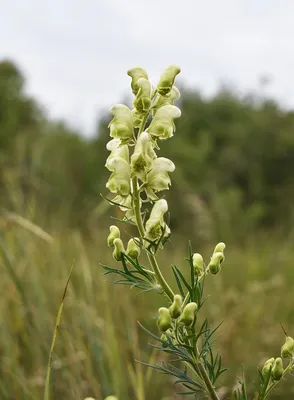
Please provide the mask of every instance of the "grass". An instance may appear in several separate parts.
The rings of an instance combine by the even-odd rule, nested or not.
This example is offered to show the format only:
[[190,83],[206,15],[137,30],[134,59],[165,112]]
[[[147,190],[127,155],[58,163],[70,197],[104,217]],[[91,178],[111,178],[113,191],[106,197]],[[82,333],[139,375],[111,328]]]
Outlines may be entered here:
[[[74,259],[75,264],[67,294],[52,363],[51,384],[51,399],[82,399],[88,395],[100,400],[111,394],[117,395],[120,400],[174,399],[175,390],[169,377],[160,375],[133,361],[136,359],[156,363],[157,356],[148,345],[149,338],[140,330],[136,321],[140,320],[147,328],[156,331],[155,319],[158,306],[162,305],[160,296],[146,293],[136,295],[135,290],[109,284],[103,274],[99,262],[112,263],[111,252],[105,245],[106,232],[96,230],[86,237],[76,231],[61,233],[49,236],[22,220],[18,225],[14,218],[14,222],[7,218],[0,235],[0,326],[0,399],[36,400],[43,397],[47,365],[55,322],[66,280]],[[222,274],[209,281],[207,292],[211,295],[205,310],[215,325],[224,320],[221,330],[222,334],[216,345],[223,354],[225,365],[231,367],[223,382],[222,391],[231,390],[237,382],[236,374],[241,375],[243,363],[250,393],[254,391],[253,381],[256,376],[256,365],[273,356],[278,356],[284,337],[280,323],[293,335],[294,308],[292,291],[294,276],[293,262],[294,250],[291,245],[294,236],[278,240],[268,235],[259,235],[252,238],[241,246],[228,244],[226,255],[226,264]],[[164,273],[171,274],[169,263],[175,263],[185,270],[185,252],[175,248],[175,237],[160,262],[164,263]],[[282,383],[272,398],[292,398],[294,391],[290,381]],[[208,258],[214,246],[206,243],[204,254]]]

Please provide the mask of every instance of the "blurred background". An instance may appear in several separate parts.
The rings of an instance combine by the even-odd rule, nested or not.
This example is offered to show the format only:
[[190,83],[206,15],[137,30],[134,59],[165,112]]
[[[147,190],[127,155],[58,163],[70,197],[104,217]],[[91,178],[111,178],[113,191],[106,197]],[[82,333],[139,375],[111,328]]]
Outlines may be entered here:
[[[167,196],[170,207],[172,238],[161,258],[165,274],[171,277],[170,264],[175,263],[185,271],[188,240],[208,260],[217,241],[226,241],[226,264],[222,274],[209,281],[207,291],[211,295],[205,309],[213,326],[223,321],[220,337],[216,345],[230,369],[221,382],[221,389],[225,399],[235,386],[244,366],[249,391],[253,396],[258,364],[273,356],[277,357],[284,339],[280,321],[289,334],[294,334],[293,282],[294,234],[294,94],[293,67],[294,3],[290,0],[275,1],[227,0],[190,1],[156,0],[95,0],[79,1],[1,0],[0,92],[0,399],[42,399],[47,363],[55,319],[68,273],[73,261],[75,265],[67,296],[53,362],[52,383],[52,399],[81,399],[91,395],[98,400],[115,393],[120,399],[153,400],[183,399],[171,379],[135,363],[135,359],[156,363],[163,359],[148,346],[149,337],[137,327],[137,319],[155,332],[156,310],[163,300],[155,294],[139,294],[134,290],[109,284],[98,263],[113,263],[105,241],[112,216],[119,216],[116,210],[104,203],[99,193],[107,194],[105,184],[109,173],[104,167],[107,152],[109,107],[118,102],[132,103],[130,80],[126,73],[127,69],[138,65],[147,69],[151,80],[155,85],[164,68],[173,63],[180,64],[182,72],[177,82],[182,94],[179,104],[182,112],[174,138],[162,144],[160,154],[175,161],[176,170],[172,175],[173,186]],[[273,399],[293,399],[293,381],[281,383]]]

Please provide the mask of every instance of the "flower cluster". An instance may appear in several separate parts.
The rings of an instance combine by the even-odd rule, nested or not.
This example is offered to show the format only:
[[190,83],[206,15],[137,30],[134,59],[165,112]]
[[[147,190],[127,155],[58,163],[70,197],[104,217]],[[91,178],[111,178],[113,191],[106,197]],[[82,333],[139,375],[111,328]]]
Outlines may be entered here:
[[[179,67],[171,65],[163,73],[155,89],[149,81],[147,72],[142,68],[136,67],[129,70],[128,74],[131,78],[131,88],[135,96],[132,110],[123,104],[118,104],[109,109],[113,117],[109,124],[111,140],[107,143],[107,148],[110,152],[105,165],[111,173],[106,186],[115,197],[111,200],[111,204],[117,204],[124,213],[124,220],[136,224],[141,227],[140,237],[145,241],[134,240],[128,243],[126,252],[121,237],[114,237],[117,233],[112,226],[110,236],[115,238],[109,240],[108,245],[114,248],[113,256],[117,261],[121,260],[121,253],[132,255],[139,254],[138,250],[134,250],[135,246],[139,248],[143,243],[153,243],[169,236],[170,230],[163,217],[168,210],[167,201],[158,197],[159,192],[169,189],[171,184],[170,175],[175,169],[174,163],[166,157],[157,157],[158,142],[172,137],[175,131],[174,119],[179,118],[181,114],[180,109],[173,104],[180,96],[179,90],[174,86],[175,77],[180,71]],[[143,203],[150,203],[152,207],[148,218],[144,218],[148,210],[142,211]],[[148,116],[151,116],[151,121],[148,121]]]

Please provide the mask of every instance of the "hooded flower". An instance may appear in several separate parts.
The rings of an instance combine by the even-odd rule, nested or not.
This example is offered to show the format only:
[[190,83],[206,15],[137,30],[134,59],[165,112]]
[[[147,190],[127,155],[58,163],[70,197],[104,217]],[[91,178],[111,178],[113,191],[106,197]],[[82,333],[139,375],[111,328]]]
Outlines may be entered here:
[[160,95],[165,96],[169,94],[174,83],[176,76],[180,73],[181,69],[176,65],[172,65],[168,67],[167,67],[161,76],[157,86],[157,90]]
[[151,170],[147,173],[147,181],[145,189],[148,197],[152,199],[157,199],[154,193],[164,190],[168,190],[171,183],[171,181],[168,173],[175,171],[175,166],[172,161],[164,157],[160,157],[152,161],[152,166]]
[[110,136],[114,138],[119,138],[124,143],[128,143],[133,137],[133,118],[131,110],[126,106],[122,104],[117,104],[110,109],[111,114],[115,117],[109,123],[110,132]]
[[173,105],[175,100],[179,99],[180,97],[180,91],[174,86],[173,86],[169,94],[165,96],[158,95],[152,106],[153,114],[154,115],[159,108],[166,105]]
[[136,176],[142,181],[145,181],[147,172],[151,168],[153,160],[157,157],[153,149],[153,146],[148,133],[144,131],[139,137],[137,142],[135,148],[134,152],[131,158],[131,163],[132,173]]
[[142,68],[140,67],[136,67],[127,71],[127,74],[132,78],[131,87],[134,94],[135,95],[137,94],[139,90],[138,81],[140,78],[144,78],[148,80],[148,75],[146,71]]
[[139,113],[147,113],[151,106],[151,86],[150,82],[146,79],[144,78],[140,78],[137,83],[139,89],[135,98],[134,103],[135,108],[137,109]]
[[150,134],[162,140],[167,139],[173,136],[173,132],[175,131],[174,118],[178,118],[182,115],[180,109],[175,106],[171,105],[166,105],[159,108],[155,114],[155,115],[147,130]]
[[151,212],[150,217],[146,223],[146,239],[150,239],[148,240],[153,241],[159,240],[163,233],[164,231],[164,236],[168,236],[170,234],[170,230],[164,220],[164,215],[168,210],[168,205],[165,199],[159,199],[154,205]]

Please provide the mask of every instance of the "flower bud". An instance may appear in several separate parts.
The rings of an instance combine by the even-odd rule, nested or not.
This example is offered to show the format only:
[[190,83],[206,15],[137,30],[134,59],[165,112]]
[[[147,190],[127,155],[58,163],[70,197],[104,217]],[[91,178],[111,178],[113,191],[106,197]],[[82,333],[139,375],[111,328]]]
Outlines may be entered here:
[[120,238],[120,231],[118,227],[114,225],[113,225],[109,227],[110,233],[107,239],[108,246],[110,247],[114,247],[114,245],[113,243],[115,239]]
[[169,94],[166,96],[157,95],[152,107],[152,114],[154,115],[159,108],[166,105],[173,105],[175,100],[179,99],[180,97],[180,93],[178,89],[174,86],[173,86]]
[[103,400],[117,400],[119,399],[115,396],[108,396]]
[[113,258],[117,261],[121,261],[122,257],[121,254],[125,252],[124,246],[122,240],[120,238],[116,238],[115,240],[114,238],[113,245],[114,245]]
[[286,341],[282,347],[281,350],[281,356],[284,358],[292,358],[294,355],[294,339],[291,337],[286,337]]
[[164,332],[171,327],[172,322],[170,314],[168,309],[164,307],[160,307],[158,311],[159,314],[157,322],[158,327],[160,331]]
[[281,358],[280,357],[276,359],[271,372],[272,378],[274,381],[278,381],[282,378],[283,374],[283,362]]
[[188,327],[189,326],[194,322],[195,317],[195,313],[198,307],[196,303],[195,302],[191,302],[185,306],[179,320],[179,322],[183,323],[184,325]]
[[151,106],[151,86],[150,82],[146,79],[144,78],[140,78],[137,83],[139,90],[134,101],[134,105],[137,110],[141,113],[147,113]]
[[137,259],[140,255],[140,248],[136,243],[134,239],[133,238],[128,241],[128,243],[126,253],[128,256],[134,259]]
[[169,312],[171,316],[173,319],[177,319],[181,314],[182,298],[181,296],[177,294],[177,295],[174,296],[174,299],[172,304],[169,308]]
[[217,274],[220,270],[221,263],[224,261],[224,257],[223,253],[219,252],[217,252],[212,255],[210,262],[208,266],[209,269],[212,274]]
[[268,375],[269,371],[270,371],[274,364],[275,360],[274,358],[270,358],[272,359],[268,359],[265,363],[262,370],[262,374],[265,376]]
[[214,250],[214,253],[221,252],[219,253],[223,253],[226,247],[225,243],[221,242],[217,244]]
[[165,96],[169,94],[174,83],[176,76],[180,73],[181,69],[176,65],[169,65],[171,66],[167,67],[161,76],[157,86],[157,90],[160,95]]
[[170,230],[166,223],[164,221],[164,215],[168,210],[168,205],[165,199],[159,199],[154,205],[151,212],[150,217],[147,221],[146,224],[146,238],[152,241],[154,241],[158,239],[162,236],[163,230],[165,231],[165,235],[169,235],[170,234]]
[[120,138],[125,144],[132,139],[134,134],[133,129],[133,116],[131,110],[126,106],[122,104],[118,104],[113,106],[110,110],[114,117],[109,124],[110,132],[110,136],[114,138]]
[[204,272],[203,271],[204,264],[202,255],[198,253],[194,253],[192,258],[193,268],[194,266],[194,271],[196,275],[200,275]]
[[139,90],[138,81],[142,78],[148,79],[148,75],[146,71],[143,68],[137,67],[130,69],[127,72],[127,74],[132,78],[131,87],[134,94],[136,95]]
[[165,105],[158,109],[156,113],[147,130],[152,135],[156,137],[161,140],[167,139],[173,136],[173,132],[175,131],[175,125],[173,121],[175,118],[179,118],[181,115],[180,109],[175,106],[171,105]]
[[[167,336],[163,333],[162,334],[160,338],[161,340],[167,342],[168,340]],[[162,347],[165,348],[169,347],[168,346],[168,343],[162,343]]]
[[88,397],[83,400],[96,400],[92,397]]

